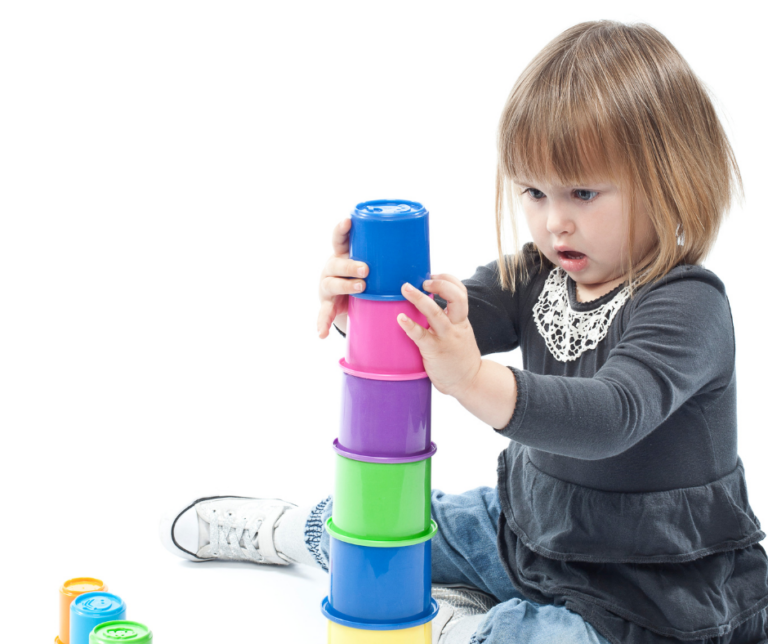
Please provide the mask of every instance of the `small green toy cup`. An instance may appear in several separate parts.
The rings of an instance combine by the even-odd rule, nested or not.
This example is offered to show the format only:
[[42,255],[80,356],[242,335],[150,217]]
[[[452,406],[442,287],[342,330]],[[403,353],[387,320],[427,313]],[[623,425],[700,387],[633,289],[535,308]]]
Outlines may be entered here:
[[89,638],[89,644],[114,644],[118,643],[129,644],[152,644],[153,640],[153,635],[148,627],[138,622],[121,620],[101,623],[91,631]]
[[386,463],[360,461],[337,455],[335,492],[333,508],[333,522],[338,532],[349,537],[373,541],[396,541],[417,538],[428,534],[431,528],[431,458],[410,462],[393,462],[397,459],[388,459]]

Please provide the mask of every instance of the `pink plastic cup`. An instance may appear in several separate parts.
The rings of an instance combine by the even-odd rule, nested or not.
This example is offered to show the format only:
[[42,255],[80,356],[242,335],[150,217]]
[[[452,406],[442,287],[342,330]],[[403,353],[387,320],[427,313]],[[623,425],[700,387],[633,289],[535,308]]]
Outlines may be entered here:
[[353,296],[349,298],[346,361],[353,370],[377,374],[406,374],[424,372],[423,360],[417,346],[406,334],[397,321],[398,314],[402,312],[421,326],[428,328],[426,317],[407,300],[384,301],[378,300],[364,300]]

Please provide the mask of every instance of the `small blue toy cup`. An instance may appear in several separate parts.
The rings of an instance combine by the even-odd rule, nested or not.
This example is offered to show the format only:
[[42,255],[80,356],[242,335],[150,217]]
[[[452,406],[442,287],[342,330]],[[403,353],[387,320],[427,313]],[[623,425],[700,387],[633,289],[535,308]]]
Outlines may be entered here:
[[351,214],[350,259],[367,263],[369,268],[365,291],[355,297],[372,300],[404,300],[401,290],[402,285],[407,282],[419,289],[430,276],[429,237],[429,213],[421,203],[402,200],[376,200],[359,203]]
[[116,620],[124,620],[126,615],[126,606],[124,601],[119,597],[113,594],[105,592],[91,592],[80,595],[73,600],[70,607],[70,635],[69,644],[89,644],[89,635],[95,627],[105,622]]
[[330,571],[330,593],[322,611],[332,620],[346,625],[355,624],[357,628],[377,630],[383,628],[390,629],[403,628],[426,620],[435,612],[431,596],[431,540],[432,533],[421,542],[401,547],[391,547],[394,542],[389,542],[389,547],[371,547],[358,544],[366,542],[350,543],[331,536]]

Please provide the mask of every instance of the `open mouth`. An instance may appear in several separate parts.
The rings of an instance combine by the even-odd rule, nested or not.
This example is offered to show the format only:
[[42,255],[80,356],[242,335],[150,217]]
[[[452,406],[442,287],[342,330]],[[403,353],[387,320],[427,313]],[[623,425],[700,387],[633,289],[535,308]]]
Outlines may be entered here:
[[586,255],[575,251],[558,251],[558,258],[560,266],[566,271],[571,272],[577,272],[585,270],[587,268],[588,262]]

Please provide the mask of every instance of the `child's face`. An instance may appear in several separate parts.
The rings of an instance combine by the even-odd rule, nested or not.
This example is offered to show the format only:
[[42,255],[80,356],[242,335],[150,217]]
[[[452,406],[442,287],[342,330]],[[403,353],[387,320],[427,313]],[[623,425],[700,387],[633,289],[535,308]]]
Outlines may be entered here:
[[[514,182],[518,192],[522,193],[522,205],[533,240],[544,255],[557,266],[561,266],[582,289],[594,298],[608,292],[623,281],[626,272],[622,266],[622,258],[626,258],[629,251],[627,235],[629,212],[620,188],[609,180],[600,180],[583,185],[564,185],[552,180],[520,179]],[[656,242],[656,236],[645,208],[639,199],[635,205],[635,237],[631,256],[634,265],[648,254]],[[562,246],[583,255],[583,259],[571,259],[561,251]]]

